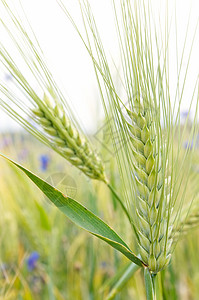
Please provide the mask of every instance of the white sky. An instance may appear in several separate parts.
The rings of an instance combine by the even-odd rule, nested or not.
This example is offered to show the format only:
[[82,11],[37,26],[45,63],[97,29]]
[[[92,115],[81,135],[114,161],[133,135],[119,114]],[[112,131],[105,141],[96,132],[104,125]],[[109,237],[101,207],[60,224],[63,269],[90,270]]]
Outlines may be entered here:
[[[30,22],[43,49],[51,70],[55,77],[61,84],[69,98],[85,128],[92,131],[94,125],[101,114],[101,108],[98,90],[90,59],[79,38],[59,7],[55,0],[21,0]],[[100,28],[103,40],[106,44],[106,47],[114,58],[117,58],[118,52],[116,46],[114,31],[114,20],[111,8],[111,0],[91,0],[92,7]],[[178,45],[180,50],[182,46],[186,31],[189,13],[191,14],[187,45],[190,46],[191,40],[199,15],[199,0],[194,0],[190,1],[184,0],[176,0],[176,11],[178,23]],[[190,75],[188,78],[188,87],[185,93],[190,100],[190,90],[192,90],[193,83],[197,76],[199,68],[199,60],[198,55],[199,51],[199,32],[197,32],[190,65]],[[165,16],[165,0],[151,0],[156,21],[160,18],[163,27]],[[75,0],[65,0],[64,2],[73,16],[78,20],[80,17],[78,7]],[[12,128],[16,127],[16,123],[11,121],[6,115],[0,113],[1,123],[1,131],[8,127]],[[174,17],[174,1],[168,0],[169,6],[169,15]],[[170,71],[172,71],[172,65],[176,63],[175,56],[171,55],[170,62]],[[170,46],[175,48],[175,38],[171,33]],[[189,99],[183,103],[182,109],[188,108]],[[188,47],[185,52],[186,57],[189,52]],[[176,75],[171,72],[171,77]],[[179,49],[179,57],[181,52]],[[172,26],[175,26],[173,21]]]

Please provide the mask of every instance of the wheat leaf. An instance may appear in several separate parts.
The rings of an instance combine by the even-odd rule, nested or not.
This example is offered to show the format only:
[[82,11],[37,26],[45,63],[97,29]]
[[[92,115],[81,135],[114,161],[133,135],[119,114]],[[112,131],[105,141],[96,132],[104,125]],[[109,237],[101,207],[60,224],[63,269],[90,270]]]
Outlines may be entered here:
[[133,262],[139,266],[143,266],[143,262],[134,254],[122,239],[118,236],[116,232],[112,229],[103,221],[91,212],[85,207],[73,199],[68,197],[52,186],[31,172],[22,166],[1,154],[0,155],[6,159],[24,172],[37,186],[48,198],[52,203],[56,206],[74,223],[97,237],[103,240],[117,250],[123,254]]

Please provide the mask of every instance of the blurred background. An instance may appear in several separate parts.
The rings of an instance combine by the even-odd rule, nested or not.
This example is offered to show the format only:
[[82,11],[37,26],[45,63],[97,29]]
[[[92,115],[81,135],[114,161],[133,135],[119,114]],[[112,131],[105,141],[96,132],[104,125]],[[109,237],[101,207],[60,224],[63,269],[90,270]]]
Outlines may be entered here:
[[[32,27],[44,53],[45,58],[50,69],[56,81],[66,96],[67,100],[73,108],[81,124],[87,132],[92,133],[96,131],[99,121],[103,120],[103,112],[96,80],[91,60],[79,37],[70,23],[64,15],[56,1],[53,0],[49,1],[45,0],[41,1],[21,0],[22,6]],[[168,14],[168,21],[169,39],[168,48],[170,53],[169,60],[171,100],[175,97],[177,78],[177,56],[178,58],[178,70],[181,66],[181,86],[183,83],[183,76],[188,72],[181,109],[186,111],[189,106],[195,81],[198,75],[199,63],[198,57],[199,37],[199,30],[196,31],[199,5],[197,0],[185,1],[187,0],[178,0],[174,1],[168,0],[152,0],[151,5],[153,14],[153,18],[158,28],[160,27],[163,35],[166,29],[166,17]],[[113,72],[115,72],[115,77],[119,79],[119,71],[121,70],[120,53],[117,41],[117,34],[115,28],[115,23],[112,5],[111,1],[103,0],[99,1],[91,0],[90,2],[101,36],[104,46],[113,63]],[[67,1],[66,6],[79,27],[83,29],[83,25],[81,15],[77,1]],[[0,131],[9,128],[15,130],[20,128],[4,114],[0,111],[1,123]],[[7,73],[0,71],[0,78],[12,84],[12,77]],[[186,69],[194,34],[195,38],[188,69]],[[1,31],[1,39],[5,44],[7,43],[6,36]],[[18,1],[12,4],[18,9],[19,8]],[[17,53],[13,53],[16,63],[18,59]],[[180,66],[182,54],[185,59]],[[183,46],[186,41],[186,47]]]

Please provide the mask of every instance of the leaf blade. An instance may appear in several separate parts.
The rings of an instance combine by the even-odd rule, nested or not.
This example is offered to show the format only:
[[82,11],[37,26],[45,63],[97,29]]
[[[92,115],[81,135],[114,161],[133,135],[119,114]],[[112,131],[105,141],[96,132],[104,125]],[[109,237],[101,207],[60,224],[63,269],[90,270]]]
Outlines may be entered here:
[[139,266],[143,266],[143,262],[134,254],[122,239],[118,236],[116,232],[112,229],[103,221],[91,212],[85,207],[73,199],[68,197],[63,194],[58,190],[22,166],[12,160],[1,154],[0,155],[6,159],[24,172],[37,186],[48,198],[51,202],[67,216],[72,222],[104,241],[123,254],[133,262]]

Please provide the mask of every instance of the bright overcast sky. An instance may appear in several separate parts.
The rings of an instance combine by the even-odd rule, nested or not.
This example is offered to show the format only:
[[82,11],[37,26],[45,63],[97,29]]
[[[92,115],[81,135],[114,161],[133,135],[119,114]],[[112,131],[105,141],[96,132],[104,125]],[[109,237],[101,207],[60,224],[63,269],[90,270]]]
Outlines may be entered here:
[[[100,105],[99,95],[91,62],[83,46],[74,30],[61,11],[55,0],[21,0],[28,17],[44,52],[52,72],[64,88],[65,92],[82,122],[84,126],[89,130],[93,128],[93,125],[99,117]],[[114,20],[111,8],[111,0],[91,0],[92,7],[101,31],[103,39],[112,56],[117,59],[118,52],[116,46],[114,31]],[[189,13],[191,14],[187,44],[190,45],[199,14],[199,0],[194,0],[190,1],[184,0],[176,0],[176,12],[178,24],[178,30],[179,50],[182,45],[185,35]],[[197,32],[190,65],[190,72],[191,76],[187,79],[191,89],[197,76],[199,68],[198,49],[199,51],[199,33]],[[155,17],[158,21],[160,15],[163,27],[165,15],[165,0],[151,0]],[[65,0],[64,2],[73,16],[78,20],[80,16],[75,0]],[[1,129],[8,127],[13,127],[15,123],[8,121],[8,117],[0,114],[1,120]],[[174,6],[174,1],[168,0],[169,6],[169,15],[174,17],[175,13]],[[175,40],[171,34],[170,45],[175,47]],[[185,92],[188,100],[190,96],[189,89]],[[187,105],[186,100],[181,108],[186,109]],[[171,66],[175,61],[175,57],[171,57]],[[173,21],[172,26],[176,25]]]

